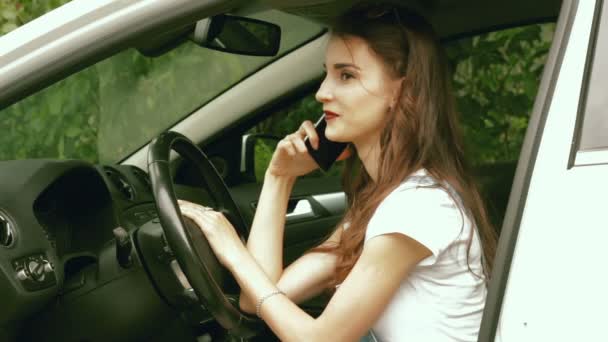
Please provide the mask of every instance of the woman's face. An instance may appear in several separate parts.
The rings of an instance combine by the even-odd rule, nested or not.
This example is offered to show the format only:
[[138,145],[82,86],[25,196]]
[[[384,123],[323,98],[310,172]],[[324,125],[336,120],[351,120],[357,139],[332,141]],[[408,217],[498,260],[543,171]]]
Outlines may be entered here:
[[344,142],[353,142],[359,149],[363,145],[373,144],[377,142],[389,114],[389,106],[394,105],[399,87],[399,81],[390,77],[379,57],[375,55],[363,39],[356,37],[350,37],[344,38],[333,35],[328,42],[325,61],[326,75],[316,95],[316,99],[322,103],[327,122],[326,135],[329,140]]

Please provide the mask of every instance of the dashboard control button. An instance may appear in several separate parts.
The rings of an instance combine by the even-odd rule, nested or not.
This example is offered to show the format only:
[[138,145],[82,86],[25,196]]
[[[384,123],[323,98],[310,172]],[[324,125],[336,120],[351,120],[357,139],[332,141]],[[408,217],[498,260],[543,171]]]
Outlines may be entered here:
[[24,269],[22,269],[17,272],[17,277],[20,281],[31,280],[31,277],[26,273]]
[[16,276],[26,290],[31,291],[41,290],[52,286],[56,284],[56,277],[53,264],[47,259],[46,255],[42,254],[35,254],[11,261],[16,274]]
[[53,263],[47,262],[45,263],[44,264],[44,271],[47,273],[52,273],[54,270],[54,268],[52,264]]
[[115,238],[116,258],[121,267],[128,268],[132,266],[132,260],[131,253],[132,255],[133,245],[129,233],[122,227],[118,227],[112,230]]
[[26,267],[27,270],[34,280],[39,282],[43,282],[45,278],[46,275],[44,271],[44,266],[43,261],[42,263],[40,259],[32,259],[27,262]]

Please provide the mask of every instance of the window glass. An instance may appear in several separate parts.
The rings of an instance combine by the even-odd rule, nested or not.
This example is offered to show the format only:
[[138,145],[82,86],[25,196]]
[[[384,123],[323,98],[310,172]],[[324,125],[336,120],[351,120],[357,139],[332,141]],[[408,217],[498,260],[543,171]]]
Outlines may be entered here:
[[585,151],[603,149],[608,149],[608,97],[606,94],[606,86],[604,83],[608,78],[608,42],[606,38],[608,37],[608,6],[603,6],[602,20],[600,24],[595,44],[595,49],[589,76],[589,84],[587,90],[587,94],[583,117],[582,132],[580,137],[579,150]]
[[452,42],[446,44],[447,53],[454,72],[453,85],[461,118],[467,151],[474,166],[504,162],[517,162],[536,95],[554,30],[553,23],[514,28],[485,34]]
[[[315,123],[322,114],[322,104],[316,101],[314,92],[275,112],[267,118],[250,129],[246,134],[269,134],[281,138],[296,131],[304,120],[309,120]],[[255,158],[254,162],[256,179],[260,183],[263,179],[264,173],[269,164],[273,152],[277,142],[264,139],[257,143],[255,149]],[[313,172],[303,177],[312,178],[334,176],[339,176],[344,165],[344,161],[336,161],[327,172],[319,170]]]
[[124,51],[75,74],[5,109],[0,112],[0,129],[4,132],[0,137],[0,160],[30,158],[71,158],[88,160],[94,163],[113,163],[122,159],[183,118],[250,74],[306,41],[320,34],[323,28],[319,25],[292,15],[272,10],[250,15],[254,17],[281,25],[282,34],[279,54],[274,57],[243,56],[202,48],[188,41],[160,57],[148,58],[133,49]]
[[546,23],[513,28],[484,34],[452,42],[446,43],[446,48],[453,71],[453,85],[460,114],[465,146],[468,158],[473,167],[473,171],[489,211],[490,217],[496,227],[501,227],[509,196],[517,163],[542,74],[555,29],[555,23]]

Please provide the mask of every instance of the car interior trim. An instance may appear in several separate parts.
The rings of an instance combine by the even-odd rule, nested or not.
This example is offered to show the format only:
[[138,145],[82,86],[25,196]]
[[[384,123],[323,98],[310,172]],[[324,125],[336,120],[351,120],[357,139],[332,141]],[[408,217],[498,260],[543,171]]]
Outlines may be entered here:
[[501,235],[498,242],[492,277],[488,287],[488,292],[478,338],[479,342],[494,341],[500,317],[501,310],[520,225],[524,210],[528,191],[546,120],[548,115],[559,74],[560,69],[579,4],[579,0],[564,0],[561,5],[553,40],[541,81],[520,155],[506,212],[501,231]]
[[311,204],[309,200],[305,198],[298,200],[293,211],[286,214],[286,221],[288,222],[294,220],[306,218],[310,218],[316,216],[312,208]]
[[10,248],[14,245],[16,237],[15,233],[14,224],[12,220],[5,214],[3,210],[0,210],[0,247]]
[[246,172],[246,150],[245,148],[247,141],[251,136],[251,134],[246,134],[242,136],[242,140],[241,144],[242,148],[241,149],[240,168],[240,172],[242,173]]
[[192,287],[189,282],[186,276],[176,260],[172,260],[170,263],[171,270],[172,270],[182,287],[186,290],[192,289]]
[[313,196],[313,199],[323,206],[331,215],[342,215],[345,207],[346,207],[346,194],[343,192],[337,192],[331,193],[317,195]]

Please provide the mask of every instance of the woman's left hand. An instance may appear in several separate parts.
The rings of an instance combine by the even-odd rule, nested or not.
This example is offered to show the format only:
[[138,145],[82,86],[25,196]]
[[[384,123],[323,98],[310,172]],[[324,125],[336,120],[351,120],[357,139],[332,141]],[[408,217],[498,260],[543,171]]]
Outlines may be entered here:
[[182,214],[186,217],[192,219],[201,230],[221,263],[229,269],[238,263],[239,258],[247,251],[243,243],[237,234],[233,226],[222,213],[215,211],[211,208],[205,207],[197,204],[182,200],[178,200]]

